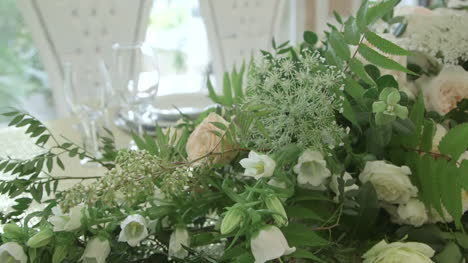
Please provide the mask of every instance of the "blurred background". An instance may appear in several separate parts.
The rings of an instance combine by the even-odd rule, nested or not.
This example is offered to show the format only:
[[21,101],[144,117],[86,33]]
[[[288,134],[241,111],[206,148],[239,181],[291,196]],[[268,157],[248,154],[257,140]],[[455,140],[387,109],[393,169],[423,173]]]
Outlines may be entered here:
[[[333,23],[333,9],[344,16],[352,13],[360,4],[360,0],[298,0],[278,1],[278,5],[268,17],[262,12],[255,11],[249,12],[255,8],[262,8],[262,2],[271,8],[274,1],[242,1],[220,0],[213,1],[185,0],[156,0],[151,2],[148,18],[144,25],[144,40],[156,49],[159,68],[159,87],[158,96],[177,94],[206,93],[207,76],[211,76],[218,89],[222,71],[231,69],[234,65],[240,65],[241,61],[240,56],[248,60],[252,53],[244,52],[245,49],[267,49],[272,40],[257,39],[256,33],[250,29],[261,23],[268,25],[275,24],[275,29],[269,32],[279,43],[289,39],[293,45],[301,40],[303,30],[322,31],[328,22]],[[56,41],[44,37],[38,28],[47,28],[48,19],[52,19],[53,13],[41,16],[33,14],[31,10],[39,10],[50,5],[57,10],[67,8],[63,6],[57,6],[54,1],[16,0],[0,0],[0,110],[10,106],[25,109],[42,120],[49,120],[67,116],[68,112],[61,103],[63,95],[57,81],[49,76],[50,68],[46,62],[48,54],[40,51],[43,40]],[[128,0],[96,0],[97,5],[93,11],[95,16],[106,6],[106,2],[140,2]],[[428,4],[427,1],[408,0],[401,3],[407,5]],[[231,50],[238,47],[244,47],[238,54]],[[78,15],[74,12],[81,9],[72,9],[71,17]],[[125,13],[119,15],[120,20],[125,21]],[[5,119],[0,119],[0,126],[5,125]],[[55,53],[60,53],[60,47],[56,47]],[[55,18],[54,23],[63,18]],[[67,20],[62,24],[67,27]],[[56,30],[52,25],[49,30]],[[53,31],[49,37],[54,38]],[[269,35],[264,39],[271,39]]]

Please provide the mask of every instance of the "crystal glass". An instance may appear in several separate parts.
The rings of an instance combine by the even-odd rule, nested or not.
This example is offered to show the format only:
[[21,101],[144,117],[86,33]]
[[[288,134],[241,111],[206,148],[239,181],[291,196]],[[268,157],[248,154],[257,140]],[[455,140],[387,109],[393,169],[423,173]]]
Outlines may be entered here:
[[[94,62],[78,63],[69,62],[65,63],[65,77],[64,92],[66,101],[74,115],[78,117],[81,123],[83,133],[85,149],[92,155],[99,158],[100,157],[96,123],[106,110],[107,104],[106,96],[108,92],[110,84],[110,80],[109,73],[105,64],[101,59]],[[81,161],[83,165],[89,161],[85,159]]]
[[143,124],[156,121],[153,104],[158,91],[160,74],[157,57],[154,50],[149,44],[145,43],[132,44],[128,45],[118,43],[113,45],[114,61],[112,68],[113,89],[120,99],[121,105],[121,109],[119,113],[122,118],[135,124],[139,135],[143,135]]

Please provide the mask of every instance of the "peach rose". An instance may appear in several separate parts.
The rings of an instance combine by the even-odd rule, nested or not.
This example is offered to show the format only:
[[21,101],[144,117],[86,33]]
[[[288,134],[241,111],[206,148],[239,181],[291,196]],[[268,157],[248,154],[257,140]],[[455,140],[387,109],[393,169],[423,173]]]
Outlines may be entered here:
[[432,79],[428,86],[423,90],[426,107],[429,110],[435,111],[442,115],[446,114],[457,107],[457,103],[466,98],[468,98],[468,73],[461,66],[445,66],[436,78]]
[[[235,146],[230,144],[225,135],[223,138],[224,149],[222,146],[219,137],[210,131],[214,131],[224,135],[224,131],[214,125],[213,122],[218,122],[228,126],[228,122],[216,113],[212,112],[197,126],[188,139],[186,147],[186,151],[188,155],[188,160],[193,161],[197,160],[197,164],[201,164],[206,160],[212,160],[213,163],[227,163],[235,157],[236,152],[230,152]],[[198,160],[199,159],[211,152],[216,153],[220,153],[223,149],[226,154],[217,154],[202,160]]]

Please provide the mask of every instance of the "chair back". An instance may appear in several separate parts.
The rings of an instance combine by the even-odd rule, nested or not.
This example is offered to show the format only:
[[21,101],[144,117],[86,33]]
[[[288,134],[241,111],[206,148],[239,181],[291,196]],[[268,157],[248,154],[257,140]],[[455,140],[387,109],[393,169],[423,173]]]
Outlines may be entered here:
[[[64,77],[64,63],[71,62],[77,65],[94,63],[97,58],[102,59],[108,65],[112,63],[112,43],[131,43],[140,42],[144,40],[153,0],[26,0],[18,0],[19,7],[35,41],[40,55],[48,75],[49,83],[52,90],[56,109],[59,116],[65,116],[68,112],[68,108],[65,102],[63,93]],[[102,79],[100,72],[96,71],[96,80]]]

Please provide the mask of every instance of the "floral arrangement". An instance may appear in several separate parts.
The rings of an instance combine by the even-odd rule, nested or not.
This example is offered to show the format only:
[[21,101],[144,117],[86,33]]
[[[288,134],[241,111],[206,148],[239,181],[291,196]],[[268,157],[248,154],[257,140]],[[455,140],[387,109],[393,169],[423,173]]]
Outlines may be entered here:
[[[45,152],[29,160],[0,159],[0,172],[11,173],[11,179],[0,182],[0,192],[15,198],[14,212],[0,216],[4,224],[0,246],[0,262],[243,262],[354,262],[375,263],[408,262],[420,263],[433,262],[447,263],[464,262],[468,256],[467,222],[464,213],[468,208],[468,82],[466,41],[468,32],[462,29],[466,14],[446,9],[393,9],[399,0],[387,0],[376,3],[363,2],[356,15],[344,19],[335,13],[338,26],[330,25],[322,42],[314,32],[304,32],[304,42],[298,47],[272,42],[273,52],[262,51],[262,59],[250,63],[244,88],[245,67],[225,75],[222,95],[217,94],[208,82],[210,97],[221,107],[204,112],[196,121],[186,118],[173,130],[156,129],[156,136],[133,136],[139,150],[116,149],[112,133],[101,137],[103,157],[98,159],[73,142],[63,142],[31,115],[17,110],[3,114],[11,119],[10,126],[25,127],[27,133]],[[84,182],[65,190],[59,188],[59,182],[70,178],[49,175],[57,167],[65,169],[60,157],[64,154],[82,159],[87,158],[107,168],[107,172],[98,178],[82,177]],[[45,203],[42,211],[26,212],[33,202]],[[431,16],[431,24],[420,24],[418,16]]]

